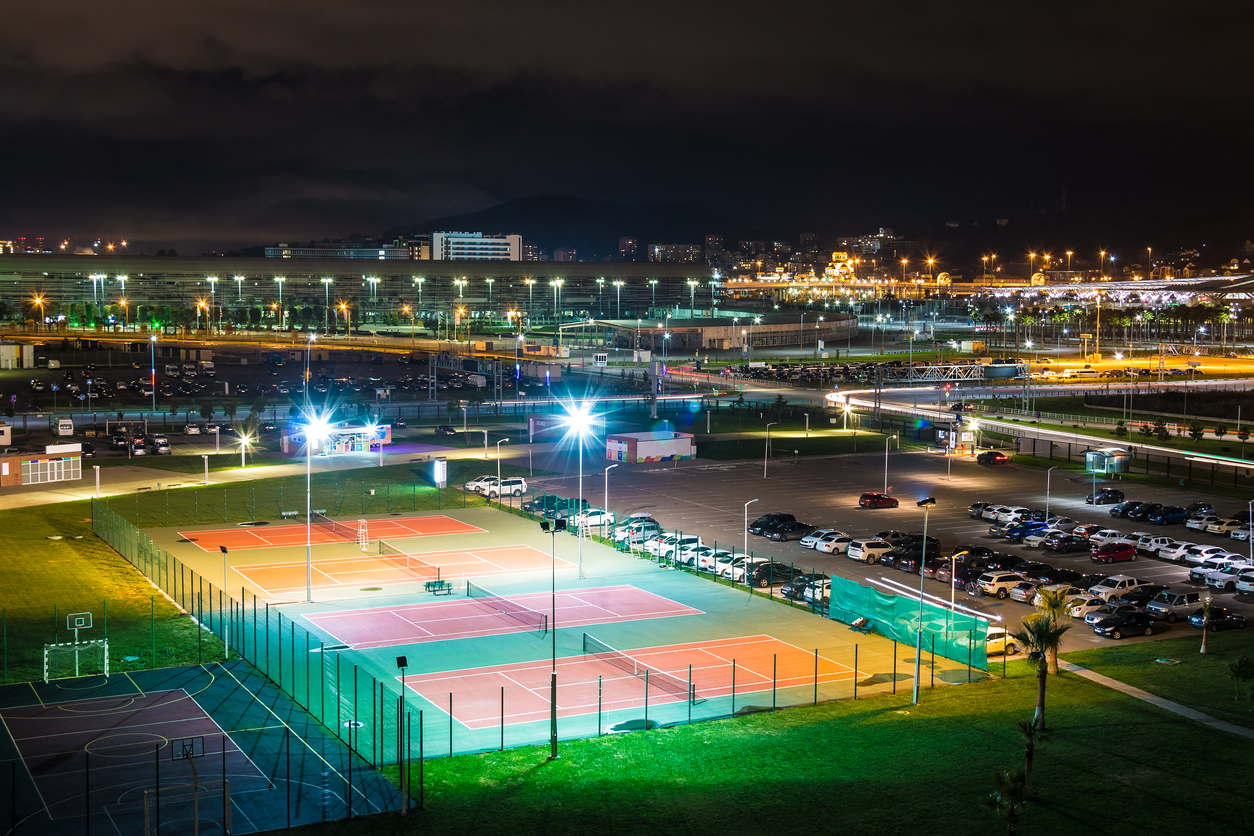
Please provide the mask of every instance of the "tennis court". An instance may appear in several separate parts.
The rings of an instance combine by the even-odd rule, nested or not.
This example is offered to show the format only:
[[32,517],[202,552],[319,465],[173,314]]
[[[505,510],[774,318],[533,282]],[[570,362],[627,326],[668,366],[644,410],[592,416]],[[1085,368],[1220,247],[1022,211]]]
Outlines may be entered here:
[[[391,553],[315,560],[312,565],[312,584],[315,590],[356,589],[435,580],[544,571],[550,571],[553,560],[549,554],[526,545],[503,546],[415,553]],[[303,595],[306,589],[306,564],[304,560],[234,566],[233,569],[264,596]],[[556,564],[558,569],[572,569],[574,564],[557,557]]]
[[[357,539],[358,520],[327,525],[314,524],[307,529],[304,523],[280,525],[250,526],[180,532],[179,536],[205,551],[216,552],[224,546],[231,551],[306,545],[307,537],[315,545],[322,544],[352,542]],[[484,533],[484,529],[443,515],[433,515],[366,520],[369,541],[388,539],[474,533]]]
[[[558,717],[569,717],[643,707],[646,701],[644,669],[649,669],[648,705],[684,702],[690,680],[697,700],[850,680],[857,676],[852,668],[766,635],[626,650],[622,654],[594,653],[557,659]],[[551,659],[533,662],[406,676],[403,684],[471,730],[549,719]]]
[[[347,611],[309,614],[302,616],[339,642],[355,649],[362,649],[529,631],[547,631],[550,611],[554,604],[551,592],[536,592],[502,597],[442,599],[400,607],[358,609]],[[699,610],[632,586],[624,585],[578,590],[559,590],[556,594],[556,625],[567,628],[643,619],[703,614]]]

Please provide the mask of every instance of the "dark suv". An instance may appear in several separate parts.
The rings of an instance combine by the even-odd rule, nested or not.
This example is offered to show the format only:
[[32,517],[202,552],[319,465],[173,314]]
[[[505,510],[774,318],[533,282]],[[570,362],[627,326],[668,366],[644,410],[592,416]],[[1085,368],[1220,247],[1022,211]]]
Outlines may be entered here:
[[778,523],[767,528],[763,533],[768,539],[775,541],[784,541],[800,539],[815,531],[817,527],[795,520]]
[[898,500],[886,494],[878,492],[866,492],[861,495],[858,503],[860,507],[867,508],[896,508],[899,504]]
[[782,523],[795,521],[795,516],[785,513],[772,513],[761,516],[751,523],[748,528],[748,533],[756,535],[764,535],[766,531],[769,527]]

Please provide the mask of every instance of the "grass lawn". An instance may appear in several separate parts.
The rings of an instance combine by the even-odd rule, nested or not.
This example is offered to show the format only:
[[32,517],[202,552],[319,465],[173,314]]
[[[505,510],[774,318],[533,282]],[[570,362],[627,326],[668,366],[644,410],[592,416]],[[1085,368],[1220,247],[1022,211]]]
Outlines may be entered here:
[[[403,819],[393,814],[357,823],[335,822],[305,828],[315,834],[485,833],[542,834],[679,834],[683,836],[814,833],[903,834],[1004,834],[1006,824],[978,803],[992,788],[992,772],[1022,765],[1024,746],[1014,723],[1031,718],[1036,689],[1033,665],[1014,661],[1008,679],[925,691],[918,707],[904,694],[560,744],[561,759],[548,762],[546,746],[429,761],[425,764],[426,809]],[[1067,836],[1187,830],[1212,833],[1245,832],[1249,807],[1241,801],[1254,774],[1251,742],[1181,718],[1070,674],[1049,679],[1047,702],[1050,741],[1037,743],[1034,776],[1038,796],[1023,814],[1020,833]]]
[[[204,463],[200,455],[170,455],[164,456],[151,455],[129,459],[118,457],[92,459],[84,461],[85,470],[97,464],[103,468],[128,466],[182,473],[203,473]],[[240,461],[238,450],[233,453],[210,454],[209,465],[210,472],[239,468]],[[248,468],[287,464],[292,462],[285,459],[247,456],[247,464]]]

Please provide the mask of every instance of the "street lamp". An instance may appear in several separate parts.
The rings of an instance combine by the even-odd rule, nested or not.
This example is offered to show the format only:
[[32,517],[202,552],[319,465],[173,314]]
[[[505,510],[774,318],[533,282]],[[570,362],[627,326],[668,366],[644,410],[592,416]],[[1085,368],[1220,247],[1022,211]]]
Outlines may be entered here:
[[[578,501],[577,506],[581,512],[583,504],[582,482],[583,478],[582,465],[584,439],[591,433],[592,421],[591,411],[592,403],[584,400],[576,409],[567,408],[566,424],[568,429],[568,433],[574,436],[578,447],[578,466],[579,470],[578,487]],[[578,577],[583,579],[583,527],[580,527],[578,537]]]
[[[923,565],[926,559],[927,551],[927,537],[928,515],[931,507],[935,506],[937,499],[929,497],[917,502],[917,506],[923,508],[925,516],[923,531],[923,548],[919,560],[919,572],[920,578],[918,623],[916,637],[916,648],[913,693],[912,704],[917,705],[919,700],[919,686],[921,675],[921,659],[923,627],[923,584],[924,576]],[[951,576],[950,586],[953,583]]]
[[329,318],[332,307],[329,300],[329,294],[330,288],[334,281],[332,277],[324,277],[319,280],[324,284],[324,293],[325,297],[324,306],[324,329],[329,332]]
[[283,285],[285,278],[277,275],[274,280],[278,286],[278,304],[281,309],[282,307],[282,295]]
[[744,549],[743,554],[748,555],[747,536],[748,536],[747,511],[749,505],[754,504],[760,500],[756,498],[745,503],[744,504]]
[[503,499],[503,491],[501,487],[500,447],[501,444],[510,442],[508,438],[503,438],[496,443],[497,477],[498,503]]
[[1047,494],[1045,510],[1045,513],[1047,520],[1049,516],[1050,498],[1050,482],[1052,470],[1057,469],[1058,466],[1048,468],[1047,473]]
[[613,464],[604,468],[604,477],[605,481],[604,492],[604,499],[602,519],[604,520],[605,513],[608,513],[608,471],[618,466],[618,464]]
[[486,278],[485,281],[488,286],[488,303],[490,307],[492,300],[492,287],[494,282],[494,278]]
[[425,280],[425,277],[415,277],[413,280],[418,288],[418,308],[421,309],[422,305],[422,286]]
[[536,280],[527,277],[524,281],[528,288],[529,297],[528,316],[530,316],[533,303],[533,288]]
[[552,658],[550,697],[550,743],[551,747],[549,760],[557,759],[557,696],[556,641],[557,630],[556,613],[556,585],[555,581],[556,569],[555,543],[556,533],[567,528],[566,518],[554,518],[551,523],[547,520],[540,520],[541,531],[551,534],[551,610],[549,627],[552,644]]
[[150,381],[152,396],[152,408],[155,415],[156,412],[156,398],[155,375],[155,344],[157,340],[157,336],[153,335],[150,338],[150,346],[151,366],[150,370],[151,376]]
[[692,280],[688,280],[687,283],[690,288],[690,319],[694,318],[695,314],[694,312],[695,308],[695,290],[699,282]]
[[764,462],[763,479],[767,478],[767,466],[770,448],[770,428],[780,422],[769,422],[766,427],[766,435],[764,451]]
[[346,337],[351,336],[351,328],[348,303],[342,302],[338,306],[339,310],[344,313],[346,325]]
[[241,275],[235,275],[234,279],[237,284],[237,301],[242,301],[242,284],[245,279],[245,277]]
[[453,282],[458,289],[459,298],[463,298],[463,290],[464,286],[468,283],[466,279],[454,279]]
[[[119,300],[119,303],[124,309],[125,326],[124,330],[129,330],[129,309],[126,297],[124,297]],[[41,319],[42,317],[42,306],[41,308]]]
[[892,440],[896,440],[898,437],[897,433],[886,437],[885,463],[884,476],[884,493],[888,494],[888,467],[889,445]]
[[[312,531],[311,470],[312,450],[315,442],[321,444],[329,432],[330,424],[324,415],[317,414],[308,404],[308,383],[306,383],[305,436],[306,458],[307,467],[306,474],[307,479],[306,490],[306,529],[307,549],[306,572],[306,601],[312,603],[312,544],[311,535]],[[306,351],[306,378],[308,378],[309,358],[309,350],[312,344],[312,337]]]
[[621,319],[621,290],[625,283],[623,280],[614,280],[612,283],[616,290],[616,319]]
[[658,283],[658,279],[652,279],[647,281],[650,284],[652,293],[651,304],[651,309],[656,307],[656,286]]

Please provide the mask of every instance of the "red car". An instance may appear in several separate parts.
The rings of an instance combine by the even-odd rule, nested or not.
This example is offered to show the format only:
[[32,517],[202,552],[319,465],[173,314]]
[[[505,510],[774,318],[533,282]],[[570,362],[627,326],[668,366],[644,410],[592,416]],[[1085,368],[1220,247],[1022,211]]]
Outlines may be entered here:
[[1128,543],[1110,543],[1091,551],[1091,559],[1095,562],[1103,562],[1108,564],[1119,561],[1135,561],[1139,558],[1135,545]]
[[877,492],[866,492],[861,495],[858,503],[860,507],[867,508],[896,508],[899,504],[898,500],[886,494]]

